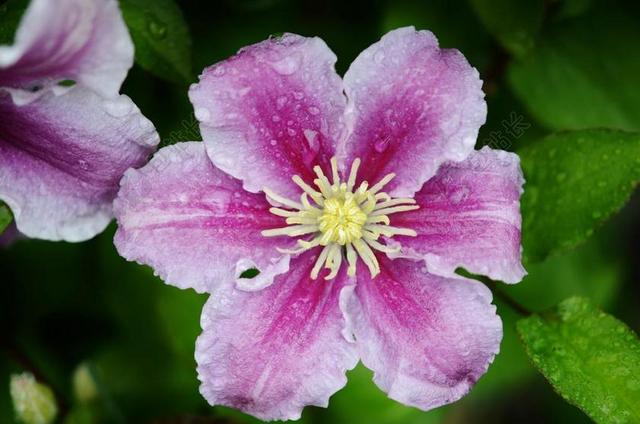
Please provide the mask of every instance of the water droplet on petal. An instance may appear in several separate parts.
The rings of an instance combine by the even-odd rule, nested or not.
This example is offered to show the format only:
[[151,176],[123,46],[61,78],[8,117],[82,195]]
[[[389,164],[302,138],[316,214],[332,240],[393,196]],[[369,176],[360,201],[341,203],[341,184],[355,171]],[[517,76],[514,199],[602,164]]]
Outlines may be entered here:
[[288,100],[286,96],[281,96],[276,99],[276,105],[277,109],[281,109],[284,107]]
[[383,152],[388,148],[390,141],[390,136],[389,138],[388,136],[378,140],[374,143],[374,148],[378,153],[382,153]]
[[134,104],[125,97],[121,97],[113,100],[104,100],[103,103],[105,110],[109,115],[119,118],[123,117],[127,115],[131,112]]
[[202,122],[204,122],[208,121],[210,117],[210,113],[209,110],[203,107],[199,107],[195,109],[195,115],[196,119]]
[[299,56],[295,55],[291,55],[271,64],[275,71],[282,75],[291,75],[299,69],[300,65],[300,60]]
[[88,165],[87,161],[81,159],[77,161],[80,168],[84,170],[88,170],[89,169],[89,165]]
[[306,140],[311,150],[316,151],[320,150],[319,149],[319,142],[317,136],[317,132],[313,130],[309,129],[305,129],[303,132]]
[[299,91],[294,91],[293,94],[294,98],[298,100],[300,100],[304,98],[304,93],[303,93]]
[[315,107],[309,107],[308,111],[309,111],[310,114],[315,115],[319,114],[320,112],[319,108]]
[[381,63],[384,61],[385,57],[384,51],[380,50],[378,50],[374,55],[374,57],[373,58],[376,63]]
[[225,74],[225,70],[223,66],[224,65],[219,65],[214,68],[213,73],[214,76],[218,76],[219,77],[224,75]]

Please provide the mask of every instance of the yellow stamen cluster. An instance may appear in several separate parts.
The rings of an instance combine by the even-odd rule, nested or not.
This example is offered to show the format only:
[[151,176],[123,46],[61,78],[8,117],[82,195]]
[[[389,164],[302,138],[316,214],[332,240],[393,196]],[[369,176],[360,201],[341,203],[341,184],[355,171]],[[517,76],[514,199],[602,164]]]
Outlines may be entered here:
[[271,213],[286,218],[287,227],[261,231],[263,236],[285,236],[296,237],[314,234],[311,238],[297,240],[298,248],[293,250],[278,249],[286,253],[297,254],[318,246],[323,247],[319,256],[311,272],[311,277],[315,280],[323,266],[331,271],[324,279],[336,278],[345,255],[348,265],[348,275],[355,275],[358,255],[362,260],[374,278],[380,271],[379,265],[373,250],[389,253],[397,252],[399,247],[392,248],[378,241],[380,236],[391,237],[397,235],[416,236],[415,230],[390,226],[389,214],[418,209],[412,198],[393,198],[380,190],[396,176],[391,172],[370,188],[364,180],[356,190],[355,185],[357,173],[360,163],[359,159],[354,160],[346,183],[340,180],[336,157],[331,160],[332,184],[319,166],[313,167],[317,177],[314,181],[317,190],[307,184],[298,176],[294,176],[293,180],[303,191],[299,203],[281,196],[265,187],[264,192],[270,200],[281,205],[270,209]]

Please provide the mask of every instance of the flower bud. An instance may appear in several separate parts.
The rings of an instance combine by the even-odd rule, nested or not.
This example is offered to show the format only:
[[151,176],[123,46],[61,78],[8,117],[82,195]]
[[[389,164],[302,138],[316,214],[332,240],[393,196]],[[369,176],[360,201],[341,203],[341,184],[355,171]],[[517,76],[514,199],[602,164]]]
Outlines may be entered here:
[[54,395],[51,389],[47,386],[36,381],[32,374],[29,373],[13,374],[10,380],[10,392],[16,416],[17,421],[27,424],[48,424],[53,422],[58,412]]

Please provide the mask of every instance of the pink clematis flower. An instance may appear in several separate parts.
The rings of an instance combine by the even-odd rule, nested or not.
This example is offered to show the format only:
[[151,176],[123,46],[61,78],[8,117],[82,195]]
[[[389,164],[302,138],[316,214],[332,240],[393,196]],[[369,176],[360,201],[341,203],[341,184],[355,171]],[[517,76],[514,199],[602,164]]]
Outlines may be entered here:
[[[189,142],[163,148],[143,169],[127,171],[114,207],[119,225],[114,242],[123,257],[150,265],[167,283],[212,294],[203,311],[196,353],[202,395],[213,405],[232,406],[262,419],[297,419],[306,405],[327,406],[329,397],[347,383],[345,373],[360,360],[375,373],[374,382],[394,400],[426,410],[457,400],[468,392],[498,352],[503,330],[489,291],[482,283],[456,275],[457,267],[516,284],[526,274],[521,264],[519,199],[523,182],[517,155],[487,148],[473,150],[478,131],[485,120],[486,106],[478,73],[456,50],[441,50],[432,33],[405,27],[391,32],[360,54],[342,80],[334,71],[335,56],[321,39],[288,34],[242,49],[236,56],[206,69],[190,92],[205,143]],[[253,279],[241,278],[241,272],[255,266],[261,273]]]
[[[115,0],[33,0],[23,16],[13,45],[0,47],[0,199],[11,207],[18,230],[29,237],[53,240],[81,241],[92,237],[103,230],[112,218],[112,202],[118,190],[118,183],[126,169],[144,164],[160,140],[152,123],[143,116],[131,99],[117,93],[133,62],[133,45]],[[74,82],[72,86],[60,82]]]

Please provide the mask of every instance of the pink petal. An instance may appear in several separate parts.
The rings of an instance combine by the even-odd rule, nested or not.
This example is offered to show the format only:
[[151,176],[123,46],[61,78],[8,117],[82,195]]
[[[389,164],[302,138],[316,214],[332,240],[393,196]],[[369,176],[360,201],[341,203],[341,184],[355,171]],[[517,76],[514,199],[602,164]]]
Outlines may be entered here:
[[356,157],[361,158],[363,165],[361,179],[374,183],[392,171],[398,175],[386,189],[396,196],[410,196],[435,174],[440,164],[448,160],[461,161],[472,152],[480,126],[485,122],[486,106],[478,73],[459,51],[450,49],[441,50],[434,35],[427,31],[416,31],[412,26],[389,32],[379,41],[362,52],[351,65],[344,78],[345,89],[349,99],[347,119],[352,125],[352,133],[345,145],[338,147],[349,164]]
[[331,281],[309,279],[309,274],[318,254],[317,250],[292,259],[290,273],[279,275],[271,286],[259,292],[250,293],[239,291],[227,286],[213,293],[204,309],[201,321],[203,332],[197,340],[196,351],[197,370],[201,381],[201,392],[211,405],[224,405],[236,408],[264,420],[277,420],[298,419],[305,405],[327,406],[329,397],[346,384],[345,372],[355,366],[358,360],[354,344],[347,342],[342,334],[346,324],[339,306],[340,293],[348,287],[344,271]]
[[[282,219],[268,212],[269,206],[264,196],[245,192],[239,182],[213,166],[207,156],[202,142],[184,142],[161,149],[147,165],[138,170],[131,170],[124,175],[114,208],[119,227],[115,236],[115,244],[120,254],[127,259],[151,266],[164,281],[182,288],[193,288],[199,292],[208,292],[227,281],[237,281],[245,290],[259,289],[271,283],[274,275],[287,271],[289,257],[276,251],[275,247],[290,247],[294,240],[287,238],[266,238],[261,235],[261,230],[283,226]],[[255,266],[262,272],[252,280],[238,278],[242,272]]]
[[127,168],[141,166],[154,150],[159,138],[151,122],[146,119],[127,96],[106,100],[86,88],[77,86],[59,96],[49,91],[27,105],[17,107],[8,95],[0,91],[0,196],[11,208],[19,231],[29,237],[53,240],[80,241],[90,238],[102,231],[112,218],[112,202],[117,192],[119,181]]
[[375,371],[374,382],[393,399],[405,404],[427,410],[455,401],[465,395],[485,371],[498,351],[502,335],[501,321],[495,312],[490,291],[479,282],[460,278],[446,278],[427,273],[418,260],[379,258],[382,272],[372,281],[366,273],[359,273],[355,294],[346,305],[352,321],[358,351],[365,366]]
[[205,69],[198,84],[192,86],[189,93],[209,155],[216,166],[242,181],[246,190],[257,192],[267,186],[283,195],[298,196],[300,191],[290,179],[296,174],[311,182],[315,178],[312,168],[316,163],[327,169],[329,158],[334,154],[335,142],[343,130],[342,119],[346,101],[342,91],[342,82],[334,68],[336,57],[320,38],[306,38],[292,34],[286,34],[242,49],[236,56]]
[[133,45],[122,17],[116,0],[95,0],[91,1],[75,0],[32,0],[21,21],[13,46],[0,46],[0,86],[19,88],[29,88],[68,79],[84,84],[105,96],[116,96],[133,62]]
[[454,276],[457,267],[463,267],[469,271],[509,283],[518,283],[526,274],[521,262],[521,218],[519,201],[524,181],[517,154],[486,148],[472,153],[467,160],[459,163],[449,163],[442,166],[436,177],[430,180],[415,197],[420,209],[391,216],[393,225],[411,228],[418,232],[418,237],[399,236],[394,239],[404,247],[403,255],[425,259],[430,272],[446,276]]

